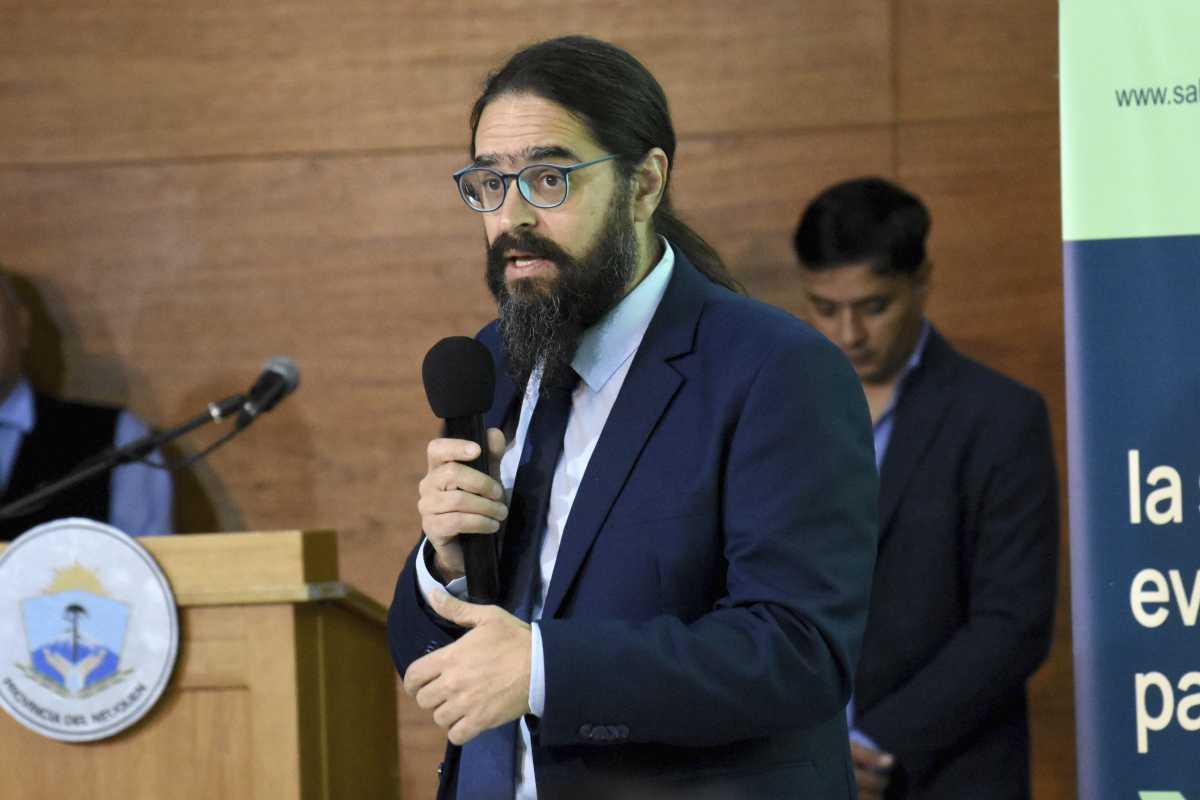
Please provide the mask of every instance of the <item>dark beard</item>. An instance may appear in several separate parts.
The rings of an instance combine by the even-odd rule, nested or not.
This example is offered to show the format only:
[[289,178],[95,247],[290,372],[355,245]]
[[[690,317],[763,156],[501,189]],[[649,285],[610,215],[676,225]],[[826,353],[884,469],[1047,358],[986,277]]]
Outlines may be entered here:
[[[551,241],[523,229],[497,237],[488,250],[487,285],[498,302],[500,331],[507,369],[517,386],[523,389],[537,364],[543,363],[542,382],[550,386],[569,383],[570,365],[584,331],[596,322],[621,299],[637,270],[638,245],[628,210],[630,191],[619,191],[608,210],[598,241],[590,253],[577,261]],[[548,260],[557,266],[557,277],[550,280],[539,277],[517,279],[510,287],[505,284],[506,250],[520,250],[533,257]]]

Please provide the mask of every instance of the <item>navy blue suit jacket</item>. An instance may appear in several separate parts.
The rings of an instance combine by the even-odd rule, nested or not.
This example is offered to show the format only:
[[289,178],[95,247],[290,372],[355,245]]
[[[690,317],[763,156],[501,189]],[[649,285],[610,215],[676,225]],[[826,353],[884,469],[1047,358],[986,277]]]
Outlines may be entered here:
[[881,477],[881,540],[868,623],[855,689],[856,725],[898,759],[899,767],[888,800],[1026,800],[1030,796],[1029,751],[1025,682],[1046,656],[1051,641],[1059,534],[1056,473],[1049,422],[1044,402],[1037,393],[955,352],[937,332],[932,330],[923,358],[900,398]]
[[[531,721],[536,776],[540,800],[595,796],[852,798],[845,711],[860,645],[877,542],[877,487],[869,416],[858,380],[838,350],[796,317],[715,286],[678,254],[672,279],[636,355],[588,465],[567,522],[541,620],[546,682],[545,714]],[[456,632],[426,609],[414,578],[415,550],[398,581],[388,632],[397,669],[451,640]],[[521,396],[507,378],[500,378],[487,424],[498,427],[515,412]],[[452,789],[458,748],[450,747],[443,775],[443,797]],[[494,324],[479,334],[504,372]]]

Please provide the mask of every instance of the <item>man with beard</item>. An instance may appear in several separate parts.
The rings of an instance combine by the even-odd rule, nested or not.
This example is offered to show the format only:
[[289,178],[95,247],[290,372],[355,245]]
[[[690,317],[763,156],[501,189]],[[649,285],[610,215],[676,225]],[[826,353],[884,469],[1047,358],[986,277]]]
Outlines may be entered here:
[[[664,95],[654,78],[628,53],[596,40],[570,36],[525,48],[489,78],[472,114],[472,162],[455,176],[464,203],[481,216],[488,245],[488,284],[497,298],[501,318],[477,335],[501,369],[488,422],[493,476],[469,468],[480,448],[464,440],[431,441],[418,505],[425,535],[400,574],[389,620],[389,642],[406,690],[449,736],[439,798],[720,797],[852,798],[845,709],[863,625],[876,542],[876,486],[867,409],[853,371],[834,347],[795,317],[740,296],[716,253],[673,214],[667,190],[676,143]],[[499,605],[463,603],[464,566],[458,536],[496,535],[503,523]]]
[[803,212],[794,241],[814,325],[845,351],[863,383],[871,411],[880,477],[881,540],[862,655],[855,681],[852,748],[861,800],[1024,800],[1030,792],[1025,682],[1047,655],[1053,621],[1058,533],[1056,473],[1047,411],[1039,394],[957,353],[924,317],[933,265],[925,255],[930,215],[918,197],[881,178],[858,178],[826,188]]

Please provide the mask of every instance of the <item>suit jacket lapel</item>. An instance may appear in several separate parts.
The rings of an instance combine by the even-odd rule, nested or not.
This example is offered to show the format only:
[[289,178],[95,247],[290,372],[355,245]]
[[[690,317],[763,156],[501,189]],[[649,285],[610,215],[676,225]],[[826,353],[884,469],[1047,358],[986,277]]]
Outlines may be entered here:
[[556,615],[610,510],[626,481],[651,432],[683,382],[683,377],[668,361],[693,349],[695,331],[703,305],[707,281],[676,249],[675,263],[670,283],[641,343],[588,464],[568,517],[543,610],[545,618]]
[[895,419],[892,433],[881,469],[880,498],[880,528],[882,537],[886,537],[890,528],[890,523],[905,489],[921,458],[932,443],[941,425],[953,395],[944,387],[953,370],[955,354],[948,344],[935,330],[931,330],[920,365],[911,374],[895,411]]

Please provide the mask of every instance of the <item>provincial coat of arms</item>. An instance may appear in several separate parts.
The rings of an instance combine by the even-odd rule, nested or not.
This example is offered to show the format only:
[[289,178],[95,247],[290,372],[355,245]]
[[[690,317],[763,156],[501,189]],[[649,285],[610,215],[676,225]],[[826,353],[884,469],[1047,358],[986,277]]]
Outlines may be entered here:
[[18,666],[25,674],[47,688],[66,697],[89,696],[121,681],[128,673],[119,672],[121,650],[129,618],[129,608],[124,604],[108,597],[98,577],[78,563],[58,571],[44,595],[23,600],[21,606],[30,663]]
[[108,525],[85,519],[65,519],[41,525],[17,537],[0,556],[0,706],[20,724],[42,735],[63,741],[78,742],[108,738],[137,722],[154,706],[169,682],[178,649],[179,626],[174,598],[165,576],[151,555],[135,540]]

